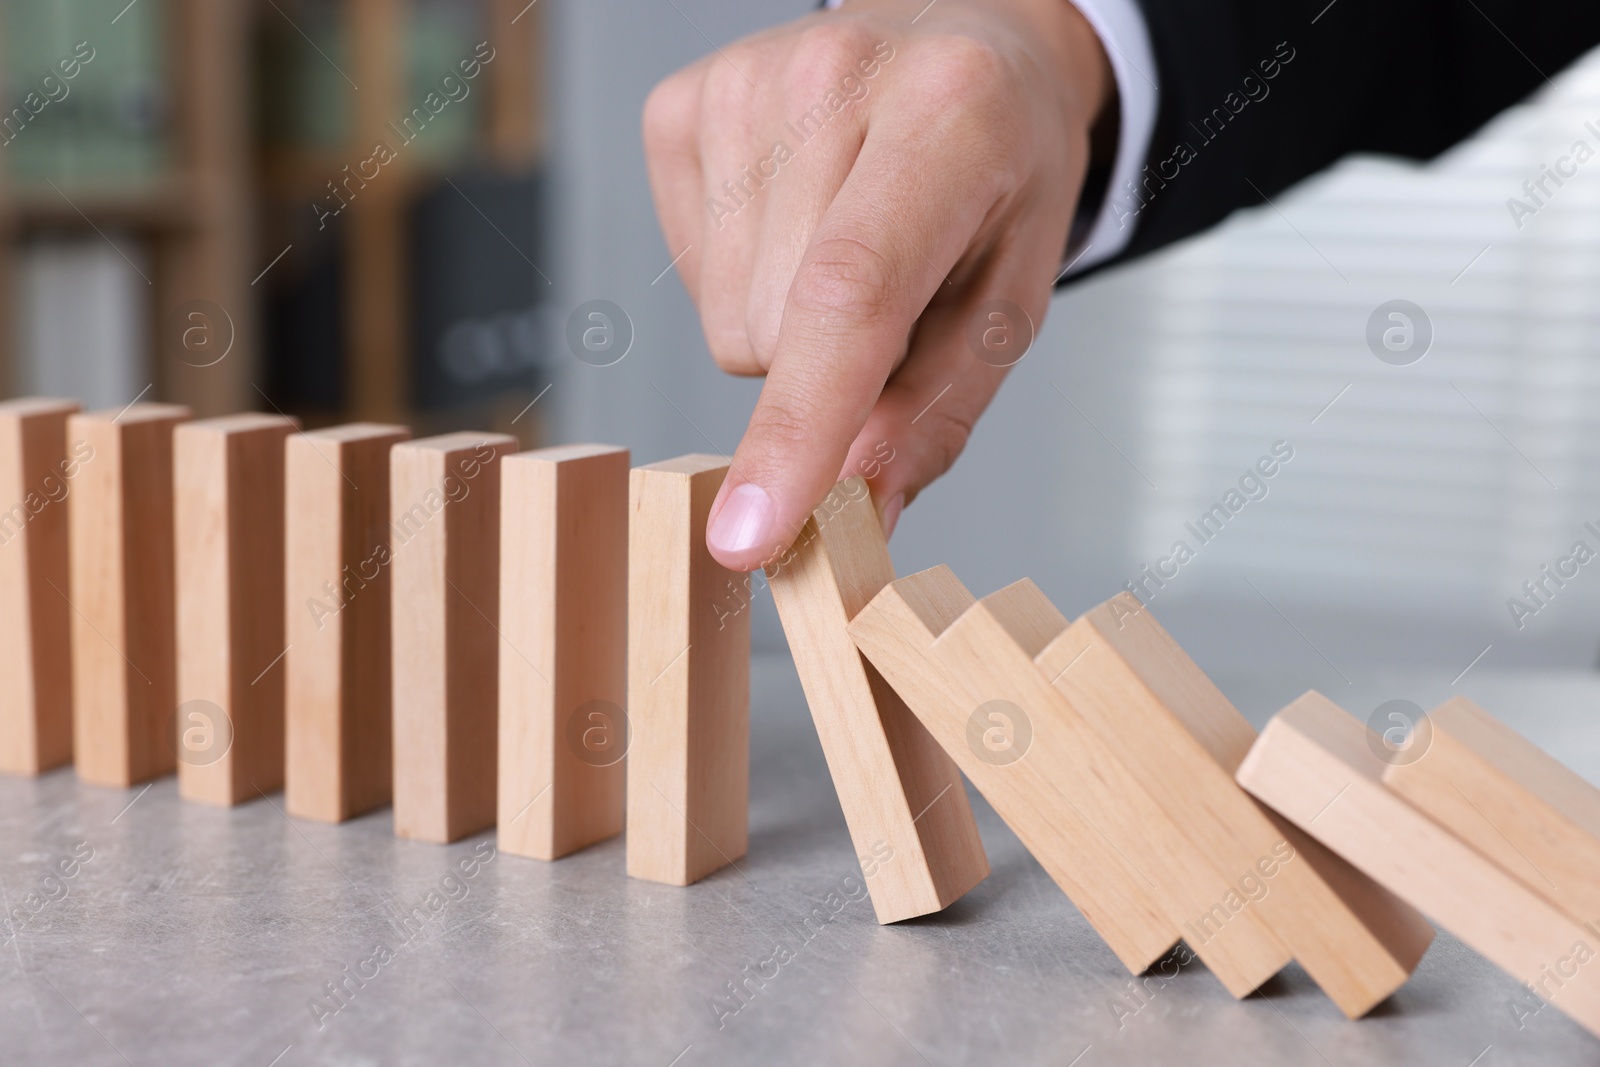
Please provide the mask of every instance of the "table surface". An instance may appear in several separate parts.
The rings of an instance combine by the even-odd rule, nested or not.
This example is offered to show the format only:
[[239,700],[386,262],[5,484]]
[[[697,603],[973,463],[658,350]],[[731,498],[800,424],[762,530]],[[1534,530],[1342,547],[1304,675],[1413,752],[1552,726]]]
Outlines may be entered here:
[[[179,802],[172,777],[141,791],[88,788],[66,770],[35,779],[0,779],[0,897],[12,922],[0,947],[0,1063],[175,1064],[588,1064],[692,1067],[701,1064],[1030,1064],[1087,1067],[1162,1062],[1247,1065],[1427,1064],[1454,1067],[1600,1062],[1600,1044],[1553,1008],[1517,1019],[1518,984],[1443,932],[1406,986],[1365,1020],[1349,1023],[1294,964],[1247,1000],[1235,1002],[1198,962],[1136,986],[1076,910],[981,799],[973,798],[994,873],[945,913],[885,928],[876,923],[792,666],[786,657],[762,657],[753,668],[750,853],[737,864],[686,890],[627,879],[620,839],[552,864],[492,853],[492,833],[444,847],[395,840],[387,810],[335,827],[285,818],[279,795],[226,810]],[[1483,674],[1458,687],[1593,780],[1600,775],[1600,676]],[[1448,679],[1396,676],[1363,678],[1328,694],[1362,716],[1392,696],[1430,706],[1451,692]],[[1305,687],[1305,679],[1257,675],[1218,681],[1256,724]],[[727,987],[760,970],[782,944],[793,955],[736,1001]],[[800,923],[819,906],[827,919],[806,936]],[[326,992],[343,979],[342,1000]]]

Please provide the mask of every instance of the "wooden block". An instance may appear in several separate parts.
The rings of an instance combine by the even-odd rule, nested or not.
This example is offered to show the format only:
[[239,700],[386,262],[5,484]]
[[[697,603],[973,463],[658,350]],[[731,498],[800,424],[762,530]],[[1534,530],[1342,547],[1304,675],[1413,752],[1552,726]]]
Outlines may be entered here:
[[70,416],[68,438],[84,442],[94,455],[76,477],[68,509],[72,622],[73,751],[78,777],[94,784],[126,787],[171,772],[175,766],[176,653],[173,500],[173,431],[191,416],[186,407],[152,403]]
[[[849,631],[863,651],[1132,971],[1142,971],[1167,951],[1194,918],[1204,915],[1238,889],[1180,829],[1032,661],[1068,624],[1030,582],[1017,583],[976,603],[947,568],[939,567],[890,584],[857,616]],[[1247,995],[1289,962],[1289,952],[1255,910],[1234,911],[1208,938],[1191,940],[1191,947],[1236,997]]]
[[391,449],[392,631],[394,715],[394,826],[398,836],[447,843],[495,824],[497,728],[500,458],[518,449],[514,436],[467,431],[399,444]]
[[1386,765],[1384,784],[1579,922],[1600,919],[1600,791],[1465,697],[1456,697],[1427,714],[1431,738],[1420,759]]
[[285,440],[299,428],[296,419],[274,414],[247,413],[184,424],[174,431],[174,504],[177,593],[178,708],[178,776],[181,797],[226,807],[281,789],[284,775],[285,536],[284,503]]
[[1381,743],[1364,724],[1321,695],[1311,691],[1278,713],[1268,724],[1238,770],[1238,781],[1250,792],[1374,880],[1427,915],[1600,1037],[1600,967],[1589,964],[1600,947],[1600,924],[1581,925],[1382,783],[1384,766],[1372,747]]
[[501,541],[499,699],[498,846],[513,854],[551,860],[622,832],[624,820],[626,726],[629,451],[609,445],[573,445],[506,456],[501,465]]
[[1034,662],[1188,839],[1195,843],[1236,888],[1230,900],[1184,923],[1183,934],[1192,944],[1206,939],[1239,908],[1257,912],[1317,983],[1351,1019],[1361,1016],[1403,984],[1433,939],[1433,929],[1421,915],[1289,825],[1279,823],[1239,788],[1232,775],[1256,738],[1255,731],[1138,600],[1126,593],[1088,612],[1045,646]]
[[0,772],[34,775],[72,759],[71,663],[70,658],[71,608],[68,602],[67,499],[75,473],[93,454],[87,442],[77,442],[68,453],[67,418],[80,409],[75,401],[32,398],[0,402],[0,597]]
[[989,866],[956,765],[855,646],[848,632],[849,621],[894,577],[892,561],[865,482],[855,477],[839,483],[812,515],[790,553],[779,559],[768,579],[857,854],[861,857],[877,919],[889,923],[942,910],[989,874]]
[[628,708],[632,739],[627,764],[627,869],[630,876],[684,886],[738,860],[747,850],[748,784],[749,616],[743,612],[731,617],[716,610],[729,582],[742,577],[718,565],[706,549],[705,534],[710,507],[729,467],[726,457],[691,455],[635,469],[630,474]]
[[390,448],[410,437],[404,427],[357,423],[290,436],[285,449],[286,547],[286,754],[285,803],[290,814],[336,823],[389,803],[392,791],[390,613]]

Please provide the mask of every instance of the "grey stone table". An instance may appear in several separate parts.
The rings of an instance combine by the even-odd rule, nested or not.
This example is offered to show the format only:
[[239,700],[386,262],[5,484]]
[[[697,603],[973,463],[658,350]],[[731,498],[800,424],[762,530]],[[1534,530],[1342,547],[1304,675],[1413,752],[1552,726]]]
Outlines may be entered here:
[[[81,786],[68,770],[34,780],[0,779],[0,897],[10,918],[0,950],[0,1064],[478,1065],[953,1064],[1103,1067],[1114,1064],[1369,1065],[1384,1063],[1454,1067],[1600,1062],[1600,1044],[1552,1008],[1518,1018],[1519,986],[1447,934],[1441,934],[1411,982],[1366,1020],[1349,1023],[1293,965],[1256,995],[1236,1003],[1197,962],[1135,986],[1077,912],[980,798],[974,798],[994,874],[944,914],[883,929],[875,921],[792,667],[787,659],[760,659],[754,669],[750,852],[738,865],[686,890],[628,880],[620,840],[552,864],[493,854],[491,833],[446,847],[395,841],[387,811],[336,828],[286,819],[277,796],[225,811],[179,802],[172,778],[127,793]],[[1501,676],[1480,674],[1460,687],[1591,778],[1600,773],[1600,680],[1593,676]],[[1392,696],[1428,706],[1450,692],[1447,679],[1378,677],[1328,693],[1362,715]],[[1255,723],[1306,687],[1306,679],[1257,677],[1218,680]]]

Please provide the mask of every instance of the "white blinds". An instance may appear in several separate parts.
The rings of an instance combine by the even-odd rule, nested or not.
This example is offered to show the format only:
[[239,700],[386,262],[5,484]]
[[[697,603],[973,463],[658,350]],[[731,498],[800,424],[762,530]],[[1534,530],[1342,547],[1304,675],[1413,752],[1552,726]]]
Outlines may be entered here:
[[[1387,605],[1459,621],[1461,613],[1512,634],[1506,600],[1581,537],[1600,549],[1584,520],[1600,521],[1600,152],[1600,82],[1600,55],[1591,55],[1527,105],[1515,109],[1431,167],[1360,158],[1174,252],[1152,274],[1157,291],[1141,465],[1158,488],[1137,523],[1140,559],[1152,564],[1192,534],[1185,530],[1281,439],[1296,455],[1267,483],[1270,495],[1241,509],[1156,598],[1252,597],[1246,577],[1275,601],[1383,609]],[[1387,365],[1370,352],[1365,336],[1369,313],[1394,298],[1420,304],[1432,321],[1434,338],[1428,355],[1410,366]],[[1544,204],[1518,228],[1505,204],[1556,163],[1581,139],[1596,153],[1559,187],[1546,177]],[[1551,597],[1551,615],[1600,619],[1598,562]]]

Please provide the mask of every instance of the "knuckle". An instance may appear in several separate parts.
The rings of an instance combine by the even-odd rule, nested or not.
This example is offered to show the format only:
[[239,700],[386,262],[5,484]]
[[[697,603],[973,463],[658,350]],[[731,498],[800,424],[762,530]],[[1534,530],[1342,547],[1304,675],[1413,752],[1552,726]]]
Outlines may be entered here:
[[701,97],[701,122],[713,130],[730,126],[742,129],[750,122],[755,107],[757,91],[745,73],[746,69],[759,70],[763,59],[748,50],[730,46],[721,57],[707,68],[704,78]]
[[676,73],[658,83],[647,96],[644,107],[642,123],[647,146],[658,148],[686,139],[694,129],[699,105],[701,77],[691,68]]
[[750,419],[749,435],[758,438],[772,454],[792,456],[812,451],[814,420],[788,399],[777,397],[764,397]]
[[816,317],[876,320],[893,310],[899,287],[896,267],[883,252],[861,239],[850,237],[832,237],[816,242],[796,278],[790,291],[790,302],[799,311]]
[[776,353],[781,326],[781,312],[774,312],[765,303],[752,305],[746,315],[746,332],[755,360],[763,366],[770,366]]
[[758,376],[764,374],[766,365],[753,350],[748,338],[743,331],[722,328],[708,324],[705,329],[706,340],[714,361],[721,370],[729,374],[739,376]]
[[1008,59],[989,45],[963,37],[947,37],[926,43],[919,52],[914,77],[906,79],[898,91],[904,94],[907,109],[923,118],[929,129],[972,142],[972,147],[993,150],[1013,147],[1012,142],[1026,135],[1026,118],[1031,106],[1029,96]]
[[996,199],[1016,189],[1020,174],[1030,169],[1039,149],[1026,121],[1030,106],[1009,60],[990,45],[964,36],[946,36],[927,42],[918,49],[916,73],[899,87],[907,111],[921,117],[920,134],[922,141],[950,161],[950,173],[963,189],[963,195]]
[[929,41],[919,49],[918,68],[923,74],[917,81],[927,91],[938,93],[944,101],[985,99],[998,92],[1012,80],[1013,71],[1007,58],[993,46],[976,38],[959,35],[947,35]]
[[871,57],[876,38],[865,26],[851,20],[828,20],[816,24],[802,33],[791,55],[786,72],[787,89],[802,101],[808,102],[838,88],[844,78],[857,75],[860,64]]
[[934,423],[928,430],[930,442],[929,457],[935,469],[928,471],[930,477],[937,477],[945,473],[953,466],[964,450],[974,428],[975,417],[960,411],[940,411],[936,408],[926,416]]

